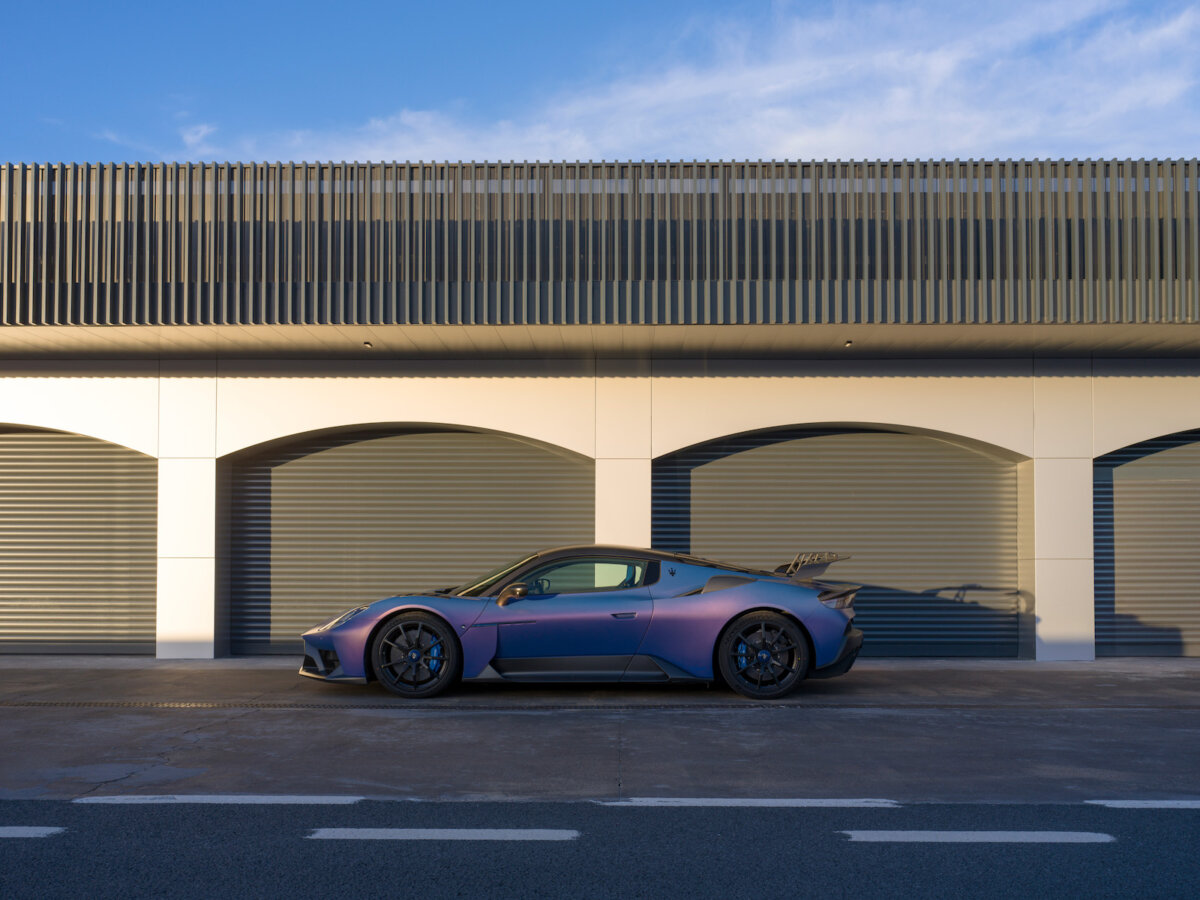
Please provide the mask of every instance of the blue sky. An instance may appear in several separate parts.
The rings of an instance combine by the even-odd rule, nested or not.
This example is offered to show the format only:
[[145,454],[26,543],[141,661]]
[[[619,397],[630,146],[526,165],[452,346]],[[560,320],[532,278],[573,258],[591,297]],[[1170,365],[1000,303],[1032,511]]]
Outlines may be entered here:
[[1200,153],[1200,1],[1047,0],[973,3],[614,0],[603,2],[367,2],[262,4],[210,1],[200,4],[145,3],[10,5],[0,37],[0,159],[10,161],[606,159],[1116,157],[1196,158]]

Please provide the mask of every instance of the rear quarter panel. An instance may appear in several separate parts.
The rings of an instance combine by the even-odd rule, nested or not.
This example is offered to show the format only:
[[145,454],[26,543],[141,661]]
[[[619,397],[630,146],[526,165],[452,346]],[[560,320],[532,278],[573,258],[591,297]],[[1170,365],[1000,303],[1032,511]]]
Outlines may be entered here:
[[726,624],[744,612],[755,609],[767,609],[789,614],[799,620],[812,638],[815,668],[825,665],[834,659],[840,647],[847,620],[841,612],[827,609],[816,598],[816,592],[808,588],[781,582],[758,581],[745,585],[691,596],[655,597],[653,618],[638,652],[663,659],[699,678],[713,678],[713,654],[717,640]]

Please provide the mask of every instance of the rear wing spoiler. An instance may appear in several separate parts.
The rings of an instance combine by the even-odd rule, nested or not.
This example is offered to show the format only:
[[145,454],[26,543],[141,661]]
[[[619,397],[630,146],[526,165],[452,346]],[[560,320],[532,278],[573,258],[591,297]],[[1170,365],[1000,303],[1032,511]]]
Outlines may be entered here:
[[775,574],[794,579],[811,579],[823,574],[829,566],[836,562],[851,558],[849,554],[845,555],[833,552],[806,552],[802,551],[791,561],[778,567],[774,570]]

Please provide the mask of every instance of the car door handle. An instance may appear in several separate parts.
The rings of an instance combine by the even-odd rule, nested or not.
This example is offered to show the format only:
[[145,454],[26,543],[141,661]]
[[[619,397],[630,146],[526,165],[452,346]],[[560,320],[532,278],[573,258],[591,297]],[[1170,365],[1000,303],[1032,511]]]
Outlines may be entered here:
[[637,614],[636,612],[624,612],[620,613],[611,613],[612,617],[616,619],[629,619],[636,618]]

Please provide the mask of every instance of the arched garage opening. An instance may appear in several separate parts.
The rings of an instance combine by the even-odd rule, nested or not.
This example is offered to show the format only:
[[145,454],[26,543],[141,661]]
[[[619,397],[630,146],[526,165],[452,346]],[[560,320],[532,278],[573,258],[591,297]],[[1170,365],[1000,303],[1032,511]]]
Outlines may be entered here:
[[379,427],[315,435],[239,453],[227,461],[223,471],[228,513],[228,633],[232,653],[296,653],[300,633],[341,610],[395,594],[418,592],[457,584],[530,551],[561,544],[591,542],[594,534],[594,461],[572,453],[508,435],[424,427]]
[[1096,654],[1105,656],[1200,656],[1200,478],[1200,429],[1152,439],[1100,457],[1094,461],[1094,525]]
[[1018,584],[1017,509],[1017,460],[929,435],[862,429],[787,429],[738,435],[689,448],[656,460],[653,477],[655,546],[772,569],[802,550],[829,550],[853,555],[829,571],[828,579],[864,584],[857,603],[858,621],[866,634],[864,655],[1016,657],[1024,628]]
[[0,426],[0,653],[68,652],[129,654],[154,653],[156,603],[157,461],[134,450],[84,435],[23,427]]

